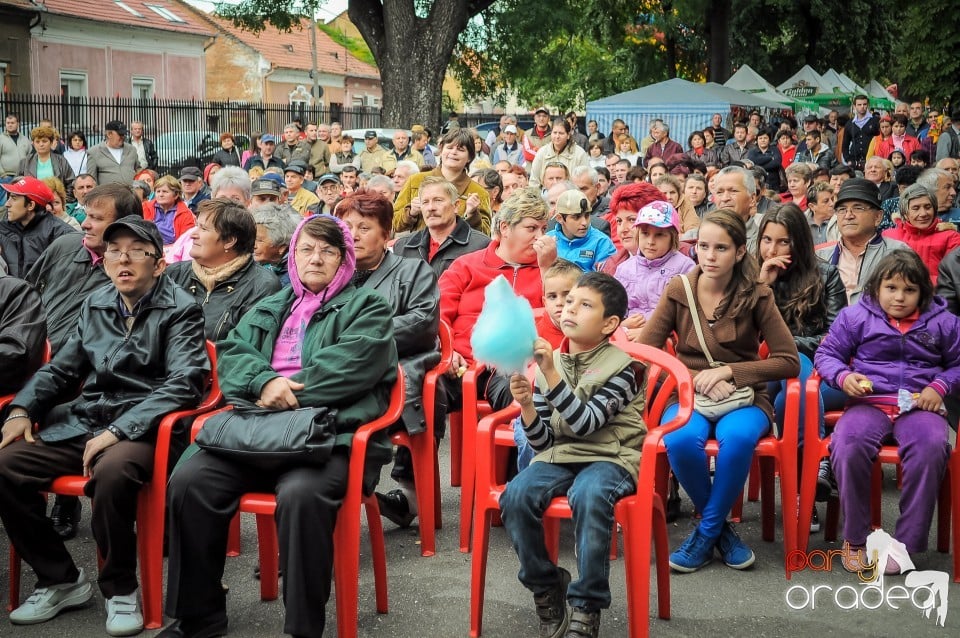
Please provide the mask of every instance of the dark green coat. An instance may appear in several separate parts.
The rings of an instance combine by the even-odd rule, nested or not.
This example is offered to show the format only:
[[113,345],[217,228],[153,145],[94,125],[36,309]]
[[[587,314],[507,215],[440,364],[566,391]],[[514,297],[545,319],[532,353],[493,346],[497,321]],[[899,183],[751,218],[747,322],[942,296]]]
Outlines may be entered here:
[[[302,347],[302,369],[290,378],[306,387],[294,393],[301,407],[324,406],[337,409],[337,444],[349,446],[354,431],[360,426],[382,415],[388,406],[391,388],[397,377],[398,361],[392,326],[393,309],[384,297],[369,289],[358,289],[349,284],[314,314],[307,328]],[[280,375],[271,367],[274,345],[295,298],[292,288],[286,288],[264,299],[247,312],[227,338],[218,344],[218,369],[222,389],[228,403],[252,403],[258,400],[265,384]],[[384,461],[389,460],[389,446],[381,446],[380,453],[386,453]]]

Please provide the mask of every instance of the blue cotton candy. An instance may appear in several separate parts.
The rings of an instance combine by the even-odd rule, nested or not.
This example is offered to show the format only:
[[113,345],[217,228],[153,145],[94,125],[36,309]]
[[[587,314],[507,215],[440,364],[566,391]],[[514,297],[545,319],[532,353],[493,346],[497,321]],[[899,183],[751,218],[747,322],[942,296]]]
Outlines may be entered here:
[[507,374],[524,371],[533,357],[533,346],[537,336],[532,307],[526,299],[515,294],[502,274],[485,287],[483,308],[474,327],[471,337],[471,343],[475,360]]

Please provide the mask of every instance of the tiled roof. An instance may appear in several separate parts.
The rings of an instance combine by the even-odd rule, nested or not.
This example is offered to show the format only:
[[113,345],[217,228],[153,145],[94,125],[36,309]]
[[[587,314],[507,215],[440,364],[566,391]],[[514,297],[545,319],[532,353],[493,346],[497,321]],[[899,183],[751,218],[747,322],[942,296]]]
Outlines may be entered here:
[[[275,67],[309,71],[311,67],[311,57],[309,23],[305,18],[301,22],[302,29],[295,28],[289,32],[281,32],[274,28],[269,27],[257,35],[238,28],[228,21],[213,15],[208,15],[209,19],[223,31],[258,52]],[[352,56],[343,46],[337,44],[323,31],[317,30],[317,65],[320,72],[338,75],[346,75],[354,77],[379,78],[379,72],[375,67],[365,63]]]
[[[184,33],[208,36],[214,35],[212,28],[196,15],[184,10],[182,6],[169,0],[36,0],[33,4],[42,12],[95,21]],[[11,0],[0,0],[5,4]],[[13,0],[18,4],[24,0]]]

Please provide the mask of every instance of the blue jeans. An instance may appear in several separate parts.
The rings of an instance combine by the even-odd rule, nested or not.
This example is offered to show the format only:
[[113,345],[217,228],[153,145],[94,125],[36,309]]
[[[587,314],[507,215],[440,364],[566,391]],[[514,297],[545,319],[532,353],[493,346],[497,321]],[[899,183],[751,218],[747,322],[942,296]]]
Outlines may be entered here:
[[532,463],[509,482],[500,500],[502,522],[512,541],[520,562],[519,581],[536,595],[547,592],[561,580],[558,568],[549,558],[545,542],[542,520],[544,512],[554,497],[567,495],[573,513],[579,577],[569,585],[567,596],[570,605],[592,611],[609,608],[611,601],[609,585],[609,550],[616,502],[635,491],[635,481],[626,470],[611,462],[599,461],[585,464],[557,464],[545,462]]
[[[822,440],[825,436],[824,412],[840,410],[844,408],[848,397],[841,391],[821,381],[818,418],[819,435]],[[786,380],[768,383],[768,394],[773,400],[775,419],[782,437],[785,410],[786,392]],[[806,355],[799,354],[801,369],[799,377],[801,385],[801,393],[805,392],[805,385],[813,370],[813,364]],[[806,403],[802,394],[799,413],[800,417],[800,428],[798,434],[798,445],[802,449],[804,440],[804,424]]]
[[513,421],[513,435],[514,441],[517,446],[517,468],[518,472],[527,468],[536,454],[535,450],[530,446],[522,426],[520,416]]
[[[669,461],[676,477],[701,514],[700,533],[708,538],[718,539],[727,516],[743,487],[750,469],[755,447],[760,438],[768,432],[770,425],[767,415],[758,407],[751,406],[734,410],[713,423],[695,411],[686,425],[664,437]],[[719,442],[719,450],[716,460],[714,478],[711,482],[705,444],[712,435]],[[663,421],[671,419],[677,413],[678,405],[672,405],[665,410]]]

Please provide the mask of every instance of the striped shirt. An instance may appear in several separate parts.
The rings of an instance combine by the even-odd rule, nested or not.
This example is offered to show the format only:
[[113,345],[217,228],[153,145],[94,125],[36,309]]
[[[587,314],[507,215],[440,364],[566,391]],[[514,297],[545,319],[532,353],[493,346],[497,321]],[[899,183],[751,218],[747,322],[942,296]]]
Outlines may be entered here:
[[578,438],[585,438],[597,431],[634,399],[640,390],[638,382],[632,366],[628,366],[618,374],[611,378],[587,401],[579,399],[562,378],[557,386],[545,394],[538,384],[534,386],[533,402],[537,415],[531,424],[523,423],[524,431],[531,446],[537,453],[547,449],[553,445],[555,436],[549,425],[554,409]]

